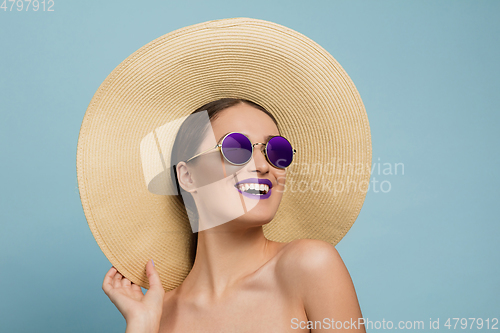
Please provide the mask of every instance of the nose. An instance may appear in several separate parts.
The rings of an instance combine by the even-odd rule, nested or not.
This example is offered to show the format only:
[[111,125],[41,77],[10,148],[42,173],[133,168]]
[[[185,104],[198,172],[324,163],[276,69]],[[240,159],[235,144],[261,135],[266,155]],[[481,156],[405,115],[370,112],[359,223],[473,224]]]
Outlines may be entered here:
[[255,143],[254,145],[252,161],[254,162],[248,164],[251,169],[255,166],[255,170],[248,170],[251,171],[256,171],[263,174],[269,172],[270,165],[269,164],[266,158],[264,150],[265,146],[265,144],[259,143]]

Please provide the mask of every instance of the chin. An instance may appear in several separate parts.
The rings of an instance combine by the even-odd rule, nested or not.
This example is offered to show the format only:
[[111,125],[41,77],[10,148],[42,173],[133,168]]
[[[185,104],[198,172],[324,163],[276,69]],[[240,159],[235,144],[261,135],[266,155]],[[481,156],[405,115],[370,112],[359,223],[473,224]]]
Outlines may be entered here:
[[271,222],[274,217],[276,212],[274,211],[271,212],[269,209],[262,209],[258,206],[248,212],[243,216],[242,215],[242,219],[245,224],[245,225],[252,226],[262,226],[270,222]]

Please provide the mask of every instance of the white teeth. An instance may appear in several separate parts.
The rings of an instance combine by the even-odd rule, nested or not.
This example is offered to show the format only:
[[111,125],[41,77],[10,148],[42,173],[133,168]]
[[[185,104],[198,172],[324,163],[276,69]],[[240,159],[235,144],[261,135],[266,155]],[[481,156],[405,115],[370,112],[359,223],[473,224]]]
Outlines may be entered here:
[[258,190],[263,191],[266,195],[268,191],[269,193],[269,186],[266,184],[247,183],[243,184],[239,184],[238,187],[239,190],[245,192],[243,191],[247,191],[250,189],[254,190]]

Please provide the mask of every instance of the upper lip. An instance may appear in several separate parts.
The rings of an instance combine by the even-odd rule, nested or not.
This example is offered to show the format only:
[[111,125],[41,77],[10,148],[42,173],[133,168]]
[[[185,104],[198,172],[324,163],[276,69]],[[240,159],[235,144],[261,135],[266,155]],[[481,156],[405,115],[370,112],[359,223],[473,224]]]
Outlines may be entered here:
[[271,181],[267,179],[255,178],[247,178],[236,183],[235,185],[236,187],[241,184],[246,183],[252,183],[265,184],[269,186],[269,189],[273,188],[272,187],[272,183]]

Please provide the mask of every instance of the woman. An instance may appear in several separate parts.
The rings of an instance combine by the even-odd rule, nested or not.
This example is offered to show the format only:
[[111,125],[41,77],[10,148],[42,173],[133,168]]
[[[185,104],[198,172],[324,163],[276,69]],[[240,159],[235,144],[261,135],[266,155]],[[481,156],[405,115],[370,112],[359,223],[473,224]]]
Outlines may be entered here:
[[[366,193],[371,162],[371,144],[368,120],[359,94],[344,70],[326,50],[300,33],[274,23],[250,18],[235,18],[205,22],[173,31],[147,44],[118,65],[101,85],[90,103],[81,126],[77,157],[78,184],[83,208],[94,238],[113,266],[104,278],[103,289],[127,320],[127,332],[318,332],[331,330],[363,331],[360,308],[348,272],[334,247],[348,231],[360,212]],[[246,148],[234,151],[235,142]],[[149,289],[144,296],[139,287]]]
[[[364,332],[364,327],[357,321],[362,317],[353,284],[346,268],[334,246],[324,241],[307,239],[297,240],[287,243],[269,241],[264,235],[263,226],[272,220],[277,211],[285,189],[286,169],[274,166],[264,154],[264,145],[256,145],[250,161],[225,177],[229,183],[226,195],[230,195],[233,174],[241,180],[255,178],[269,181],[271,194],[267,199],[260,199],[254,207],[244,214],[228,222],[198,232],[196,255],[192,269],[179,287],[164,294],[159,276],[152,262],[147,263],[146,268],[151,288],[143,295],[140,287],[121,275],[114,267],[109,270],[103,281],[103,290],[126,318],[128,332],[323,332],[334,328],[337,321],[343,324],[335,329]],[[221,99],[203,106],[194,113],[207,110],[215,138],[223,138],[226,133],[236,132],[247,134],[252,143],[266,143],[268,137],[281,136],[276,119],[262,107],[250,101],[238,99]],[[206,169],[217,169],[222,163],[225,171],[232,167],[226,160],[221,159],[221,151],[215,150],[216,160],[203,154],[190,159],[185,155],[176,159],[177,179],[183,190],[191,194],[196,206],[206,205],[206,201],[215,199],[199,194],[197,181],[206,183]],[[212,146],[209,140],[201,143],[196,152],[190,151],[192,157]],[[200,225],[206,225],[209,213],[201,211],[197,218]],[[179,147],[173,149],[173,155],[181,155]],[[215,209],[225,208],[209,205]]]

